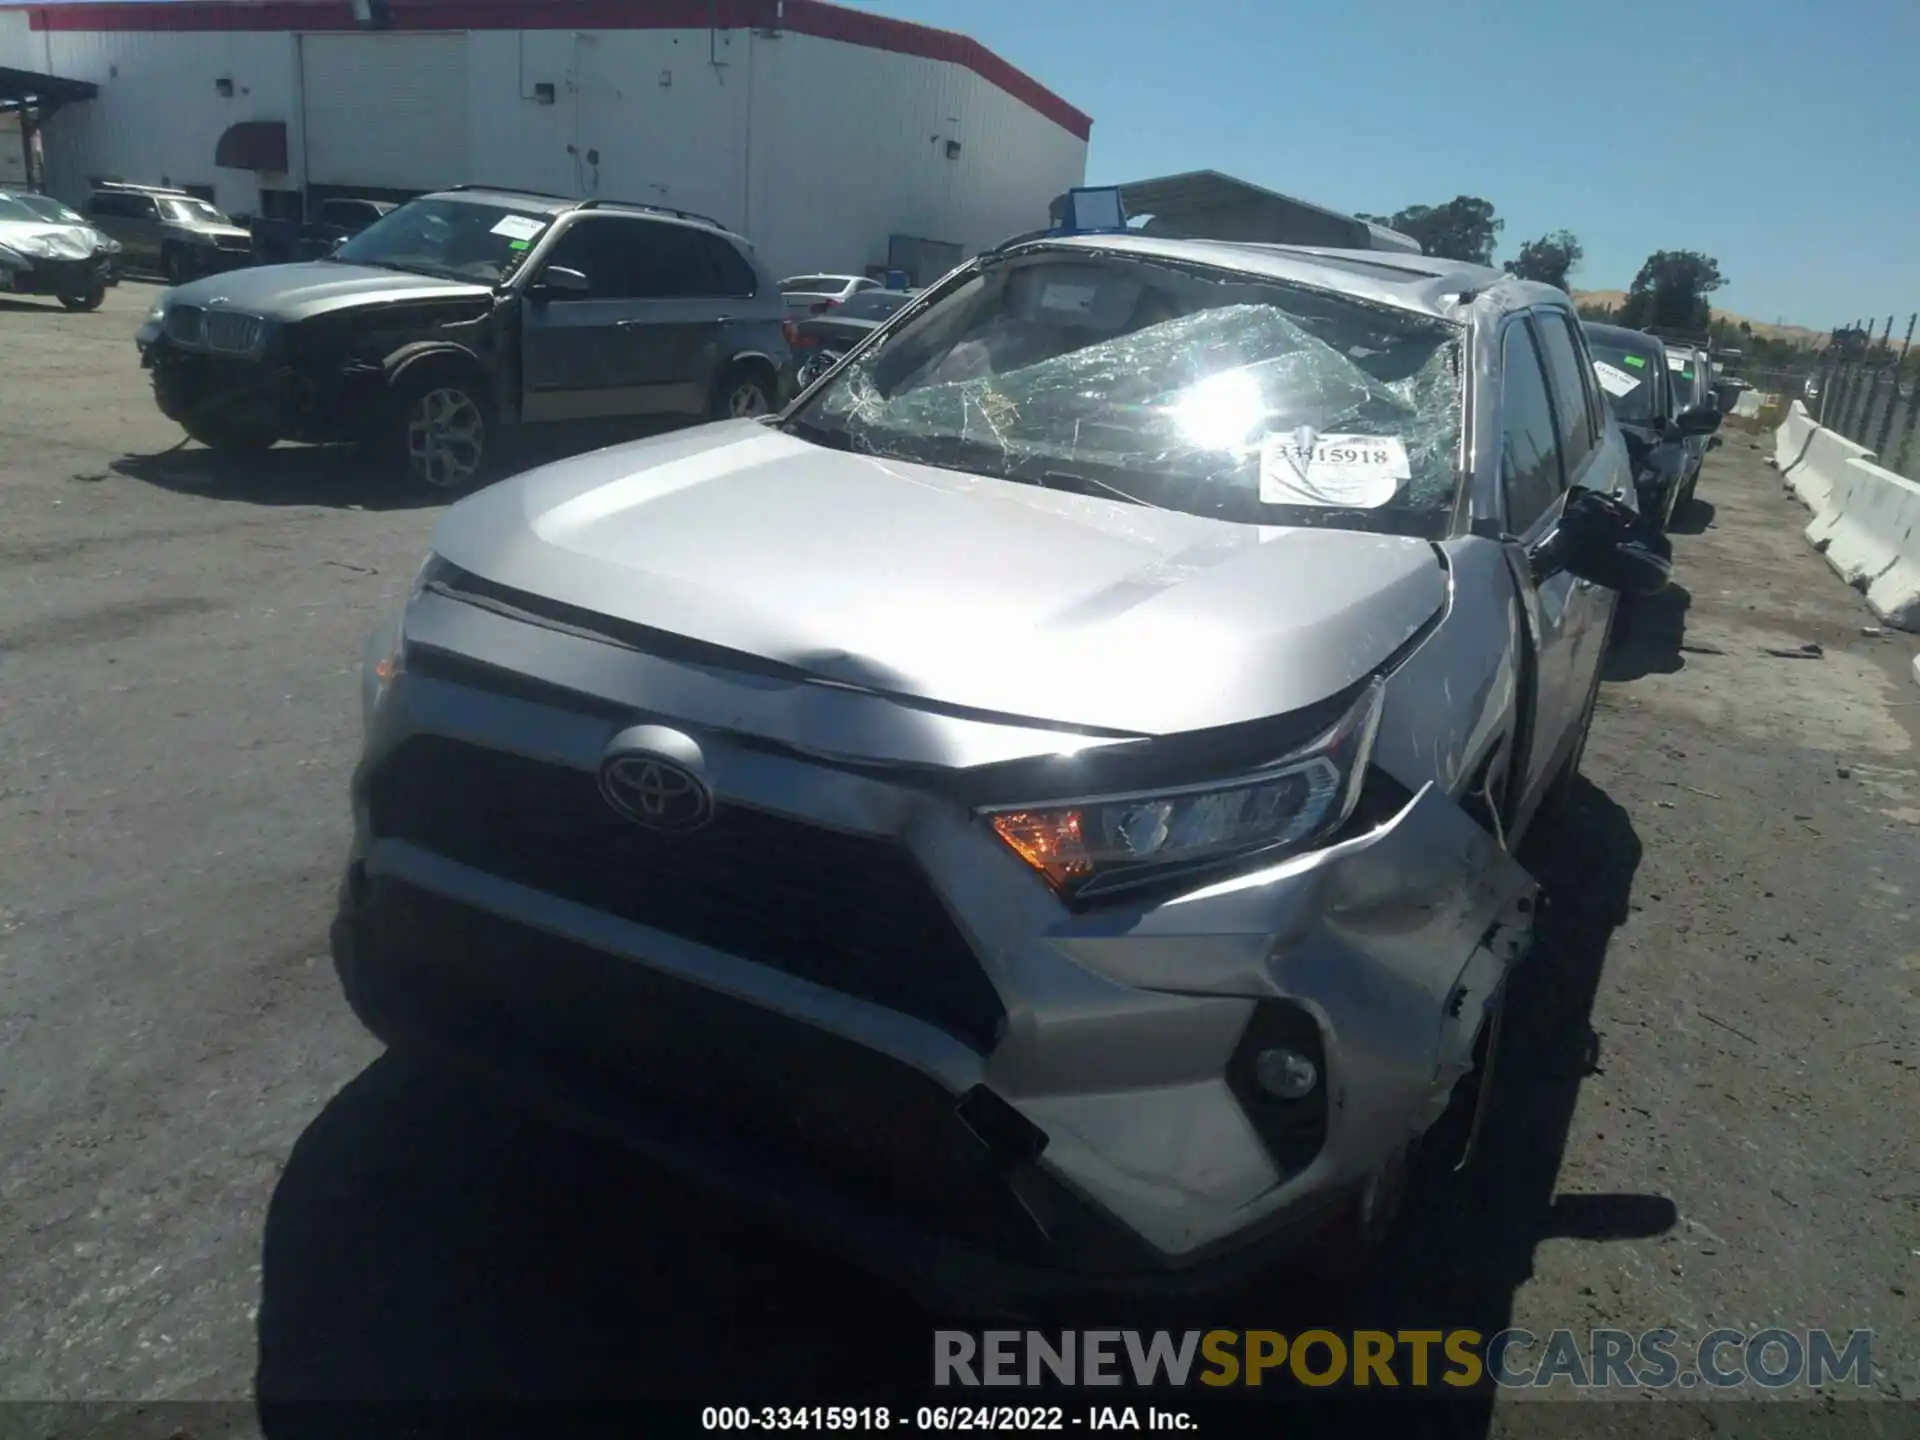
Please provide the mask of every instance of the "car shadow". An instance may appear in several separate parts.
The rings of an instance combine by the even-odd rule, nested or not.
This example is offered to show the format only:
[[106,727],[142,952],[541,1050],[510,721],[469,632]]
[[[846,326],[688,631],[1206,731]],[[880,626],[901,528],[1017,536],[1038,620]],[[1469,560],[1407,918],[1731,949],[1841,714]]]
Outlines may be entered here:
[[[1561,813],[1530,831],[1519,857],[1543,887],[1544,902],[1534,948],[1513,978],[1484,1126],[1471,1162],[1463,1173],[1433,1173],[1409,1203],[1376,1287],[1350,1303],[1351,1325],[1382,1330],[1465,1327],[1490,1337],[1514,1323],[1514,1293],[1533,1276],[1533,1257],[1543,1241],[1602,1243],[1654,1238],[1676,1225],[1679,1212],[1669,1197],[1648,1193],[1559,1193],[1558,1181],[1582,1083],[1602,1067],[1601,1044],[1591,1019],[1612,935],[1629,917],[1633,881],[1643,850],[1627,811],[1583,777]],[[1479,1437],[1489,1425],[1493,1395],[1484,1387],[1459,1405],[1443,1407],[1448,1423],[1436,1433]]]
[[[1545,1241],[1615,1242],[1655,1238],[1678,1224],[1678,1209],[1669,1197],[1649,1193],[1558,1193],[1558,1181],[1581,1085],[1601,1068],[1600,1040],[1590,1020],[1612,935],[1627,919],[1642,847],[1627,811],[1582,777],[1562,814],[1533,828],[1518,856],[1544,888],[1539,930],[1528,961],[1513,977],[1482,1128],[1467,1168],[1456,1173],[1445,1158],[1418,1171],[1372,1282],[1348,1288],[1279,1274],[1235,1302],[1230,1312],[1181,1317],[1178,1328],[1274,1329],[1293,1336],[1315,1327],[1340,1333],[1472,1330],[1489,1338],[1515,1323],[1515,1292],[1532,1277],[1535,1251]],[[1399,1433],[1478,1440],[1490,1431],[1495,1388],[1483,1377],[1476,1387],[1400,1393]],[[1356,1416],[1378,1413],[1385,1396],[1350,1390],[1317,1393],[1311,1403],[1292,1405],[1275,1433],[1331,1437],[1348,1433]],[[1223,1419],[1273,1409],[1274,1400],[1245,1389],[1218,1403]],[[1436,1348],[1433,1375],[1444,1370]]]
[[1610,682],[1628,681],[1650,674],[1678,673],[1685,665],[1683,649],[1692,594],[1681,584],[1670,582],[1657,593],[1634,600],[1628,608],[1617,612],[1603,668],[1603,678]]
[[51,296],[19,298],[8,296],[0,296],[0,312],[24,312],[47,311],[60,314],[63,309],[56,298]]
[[[431,493],[409,484],[389,463],[354,446],[282,444],[251,455],[222,454],[185,440],[175,447],[151,454],[122,456],[108,467],[117,474],[180,493],[260,506],[321,506],[375,510],[416,510],[449,503],[458,496]],[[501,447],[492,483],[538,466],[587,452],[656,435],[677,427],[650,420],[531,428],[513,435]]]
[[[553,1406],[631,1403],[678,1434],[705,1404],[926,1404],[931,1391],[932,1330],[964,1322],[937,1320],[904,1292],[671,1179],[629,1154],[515,1115],[483,1084],[385,1054],[345,1087],[298,1138],[265,1218],[256,1385],[261,1424],[271,1440],[423,1432],[421,1401],[442,1417],[473,1414],[448,1402],[483,1405],[494,1422],[527,1405],[533,1432],[555,1431]],[[1562,1237],[1596,1243],[1661,1233],[1675,1222],[1674,1206],[1657,1195],[1556,1195],[1556,1183],[1580,1085],[1599,1063],[1590,1016],[1611,933],[1624,919],[1641,848],[1625,811],[1584,781],[1559,826],[1538,828],[1521,855],[1551,895],[1531,960],[1516,979],[1480,1150],[1465,1174],[1423,1177],[1373,1284],[1343,1291],[1277,1274],[1198,1323],[1241,1328],[1472,1328],[1488,1336],[1506,1327],[1540,1241]],[[1284,1405],[1288,1433],[1334,1434],[1347,1407],[1289,1403],[1271,1387],[1221,1402],[1229,1412]],[[1485,1435],[1493,1400],[1480,1393],[1425,1406],[1422,1433]],[[1160,1311],[1127,1316],[1125,1325],[1192,1325],[1193,1316]],[[1113,1306],[1051,1324],[1115,1324]],[[1095,1397],[1122,1404],[1169,1397],[1120,1391]]]
[[1702,534],[1713,526],[1717,513],[1717,507],[1710,502],[1695,496],[1682,511],[1675,514],[1669,526],[1670,534],[1690,536]]

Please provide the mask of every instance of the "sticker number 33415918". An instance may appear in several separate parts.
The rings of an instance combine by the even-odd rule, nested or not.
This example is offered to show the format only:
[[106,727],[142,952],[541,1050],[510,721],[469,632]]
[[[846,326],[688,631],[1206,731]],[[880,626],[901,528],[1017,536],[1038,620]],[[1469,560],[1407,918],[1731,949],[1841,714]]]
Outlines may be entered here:
[[1369,508],[1387,504],[1411,475],[1406,447],[1398,436],[1290,434],[1268,435],[1261,454],[1261,498],[1264,503]]

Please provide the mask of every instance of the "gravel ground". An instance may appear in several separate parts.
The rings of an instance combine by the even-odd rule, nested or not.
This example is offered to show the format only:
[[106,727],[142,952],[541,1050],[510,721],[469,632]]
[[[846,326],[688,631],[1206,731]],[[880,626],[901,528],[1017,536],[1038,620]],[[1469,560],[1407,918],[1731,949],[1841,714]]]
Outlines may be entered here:
[[[17,1401],[207,1401],[673,1395],[686,1402],[921,1393],[930,1323],[892,1290],[672,1187],[631,1160],[515,1120],[472,1089],[385,1058],[337,998],[324,929],[347,837],[344,793],[356,743],[358,642],[403,594],[437,513],[330,455],[291,448],[234,468],[179,440],[149,404],[129,339],[154,291],[128,283],[92,316],[0,298],[0,860],[0,1396]],[[1802,517],[1748,436],[1732,431],[1708,468],[1672,587],[1612,659],[1577,811],[1525,855],[1552,890],[1546,937],[1507,1034],[1492,1125],[1476,1170],[1421,1196],[1382,1284],[1337,1306],[1352,1324],[1648,1328],[1871,1327],[1880,1397],[1920,1397],[1920,926],[1920,780],[1913,636],[1866,636],[1872,618],[1799,539]],[[113,1433],[299,1433],[314,1412],[237,1405],[113,1412]],[[1680,1395],[1661,1403],[1553,1408],[1594,1414],[1590,1433],[1740,1434],[1728,1407]],[[1466,1435],[1547,1433],[1522,1396],[1444,1406],[1444,1429]],[[1245,1298],[1239,1322],[1296,1330],[1333,1301],[1277,1282]],[[4,1413],[31,1434],[81,1433],[109,1412],[16,1406]],[[1912,1408],[1856,1406],[1872,1434],[1920,1434]],[[1801,1421],[1818,1403],[1738,1409]]]

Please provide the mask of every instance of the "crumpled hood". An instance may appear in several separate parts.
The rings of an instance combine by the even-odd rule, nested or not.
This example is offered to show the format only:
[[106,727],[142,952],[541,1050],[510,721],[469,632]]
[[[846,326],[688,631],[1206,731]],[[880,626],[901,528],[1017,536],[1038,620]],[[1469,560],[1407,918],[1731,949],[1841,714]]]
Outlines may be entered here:
[[23,241],[35,251],[51,245],[57,259],[80,260],[93,256],[101,247],[101,235],[90,226],[44,221],[0,221],[0,245],[23,255],[30,260],[46,257],[22,248]]
[[171,302],[241,310],[273,320],[298,321],[326,312],[371,301],[426,300],[480,300],[490,295],[489,287],[375,267],[318,261],[244,268],[197,280],[170,291]]
[[1426,541],[1337,530],[1247,526],[818,447],[752,421],[717,423],[560,462],[490,488],[455,506],[441,522],[434,548],[452,564],[508,588],[791,666],[821,679],[971,710],[1127,733],[1162,735],[1245,721],[1307,707],[1366,675],[1445,605],[1448,580],[1437,548]]

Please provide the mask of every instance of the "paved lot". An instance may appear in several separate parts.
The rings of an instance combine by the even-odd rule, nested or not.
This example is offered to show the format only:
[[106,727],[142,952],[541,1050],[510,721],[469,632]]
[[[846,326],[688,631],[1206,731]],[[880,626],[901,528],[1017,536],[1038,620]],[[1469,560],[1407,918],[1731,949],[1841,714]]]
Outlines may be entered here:
[[[329,455],[291,449],[235,469],[190,446],[152,410],[128,340],[154,291],[129,283],[93,316],[0,299],[0,1136],[0,1396],[30,1400],[640,1395],[718,1402],[918,1391],[928,1366],[928,1322],[891,1291],[668,1186],[625,1158],[515,1121],[473,1091],[385,1059],[336,998],[324,929],[347,837],[344,792],[357,738],[357,645],[406,588],[437,512]],[[1423,1200],[1379,1292],[1348,1300],[1350,1323],[1647,1327],[1872,1326],[1882,1396],[1920,1396],[1920,759],[1912,637],[1864,637],[1871,618],[1798,539],[1801,517],[1743,435],[1712,459],[1674,587],[1612,661],[1579,812],[1526,857],[1555,890],[1541,962],[1514,1015],[1492,1135],[1477,1177]],[[1299,1327],[1329,1302],[1274,1285],[1208,1322]],[[1517,1409],[1449,1406],[1456,1433],[1528,1434]],[[180,1412],[188,1434],[242,1424],[238,1410]],[[50,1411],[35,1423],[74,1429],[79,1411]],[[1817,659],[1767,655],[1814,642]]]

